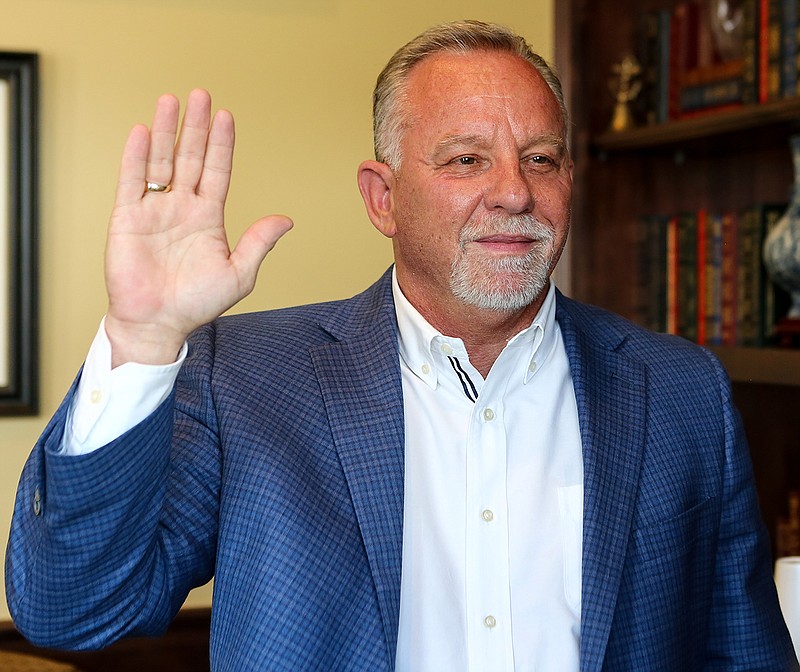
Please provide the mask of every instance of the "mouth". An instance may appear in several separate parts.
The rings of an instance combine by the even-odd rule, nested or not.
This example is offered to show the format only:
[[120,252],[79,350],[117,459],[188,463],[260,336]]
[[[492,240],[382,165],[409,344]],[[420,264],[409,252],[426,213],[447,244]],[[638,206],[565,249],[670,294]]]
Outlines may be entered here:
[[538,242],[537,239],[522,235],[512,234],[492,234],[494,235],[484,236],[471,241],[475,244],[479,245],[481,249],[500,254],[522,254],[526,253]]

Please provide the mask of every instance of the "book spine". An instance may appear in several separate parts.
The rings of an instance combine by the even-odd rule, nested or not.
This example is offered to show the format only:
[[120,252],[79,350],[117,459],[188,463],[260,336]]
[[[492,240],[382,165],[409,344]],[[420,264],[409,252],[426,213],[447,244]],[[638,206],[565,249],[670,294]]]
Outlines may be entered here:
[[684,213],[678,217],[678,283],[677,292],[678,314],[678,334],[695,342],[697,338],[697,299],[698,295],[697,282],[697,218],[696,213]]
[[766,45],[767,51],[767,73],[766,77],[767,89],[765,102],[781,99],[782,89],[782,72],[783,68],[782,53],[783,0],[769,0],[768,5]]
[[670,334],[678,334],[678,283],[679,269],[678,246],[678,217],[672,216],[667,220],[666,239],[666,327],[665,331]]
[[734,346],[736,341],[736,329],[737,271],[737,217],[735,213],[727,212],[723,215],[722,231],[723,241],[722,257],[721,290],[721,312],[722,344],[726,346]]
[[742,103],[751,104],[758,102],[758,72],[759,68],[758,47],[758,12],[759,0],[744,0],[742,7],[742,30],[743,80]]
[[684,87],[681,92],[680,103],[682,113],[696,110],[728,106],[742,102],[742,79],[738,77],[734,79]]
[[681,79],[686,66],[682,63],[683,56],[683,42],[686,38],[686,13],[684,4],[678,4],[672,13],[670,19],[669,39],[668,88],[668,119],[677,119],[680,115],[680,93]]
[[786,98],[794,97],[797,93],[798,75],[797,61],[798,57],[798,44],[797,40],[798,26],[798,0],[782,0],[782,23],[781,28],[782,50],[782,96]]
[[706,327],[707,305],[707,215],[706,209],[701,209],[696,213],[695,229],[696,251],[696,288],[695,339],[698,344],[705,345],[707,341]]
[[758,78],[758,102],[762,103],[767,102],[769,95],[769,12],[770,0],[758,0],[757,30]]
[[685,74],[697,66],[699,25],[699,4],[690,0],[676,5],[673,12],[670,27],[669,93],[669,113],[672,120],[680,117],[680,94]]
[[706,341],[709,345],[722,345],[722,248],[723,242],[722,237],[723,215],[718,213],[713,213],[708,215],[706,258]]
[[737,273],[738,277],[737,298],[737,331],[736,344],[747,347],[755,346],[758,340],[759,302],[759,289],[758,284],[761,253],[760,255],[759,237],[760,207],[754,207],[743,212],[739,222],[738,239],[738,256]]
[[658,98],[659,90],[659,15],[657,11],[644,12],[641,18],[642,90],[637,100],[641,102],[643,113],[642,117],[647,125],[652,125],[658,123],[658,116],[659,102]]
[[669,74],[670,58],[670,47],[671,13],[667,8],[658,12],[658,75],[657,109],[656,118],[658,124],[669,120],[669,90],[670,78]]
[[796,54],[795,64],[796,88],[794,95],[800,95],[800,0],[795,0],[795,11],[796,15],[795,32],[795,39],[794,39]]

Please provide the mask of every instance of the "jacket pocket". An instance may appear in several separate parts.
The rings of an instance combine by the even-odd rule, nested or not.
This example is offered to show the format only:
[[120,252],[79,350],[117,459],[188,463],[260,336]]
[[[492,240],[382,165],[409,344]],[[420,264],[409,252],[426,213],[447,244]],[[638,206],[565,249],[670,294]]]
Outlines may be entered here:
[[652,563],[678,557],[694,546],[697,540],[715,533],[718,528],[719,517],[718,496],[713,496],[705,499],[696,505],[676,516],[661,522],[634,531],[635,554],[640,563]]

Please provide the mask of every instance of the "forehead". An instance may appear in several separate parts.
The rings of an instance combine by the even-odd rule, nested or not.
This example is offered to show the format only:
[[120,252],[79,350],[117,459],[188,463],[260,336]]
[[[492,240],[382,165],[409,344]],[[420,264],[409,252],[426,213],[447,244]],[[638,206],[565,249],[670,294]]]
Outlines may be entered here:
[[411,71],[407,79],[406,102],[409,108],[412,129],[417,125],[432,131],[440,126],[483,124],[501,124],[513,126],[517,132],[563,134],[561,108],[552,91],[533,65],[519,56],[505,52],[477,51],[463,54],[447,52],[433,55],[418,63]]

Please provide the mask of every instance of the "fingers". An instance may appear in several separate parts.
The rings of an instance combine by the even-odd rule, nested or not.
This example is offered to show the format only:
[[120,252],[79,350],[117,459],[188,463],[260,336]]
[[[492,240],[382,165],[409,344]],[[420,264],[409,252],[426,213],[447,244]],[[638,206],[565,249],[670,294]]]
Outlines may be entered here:
[[146,126],[138,125],[131,130],[123,152],[117,188],[116,201],[117,206],[126,206],[139,201],[142,196],[144,185],[147,159],[150,142],[150,133]]
[[221,202],[225,201],[230,183],[234,146],[234,124],[232,115],[228,111],[220,110],[215,114],[208,137],[204,164],[197,189],[198,194]]
[[210,124],[211,99],[209,93],[203,90],[196,89],[189,94],[178,140],[174,148],[174,163],[172,173],[172,190],[196,190],[203,172]]
[[142,199],[146,181],[166,185],[171,183],[173,167],[173,149],[176,135],[179,104],[175,96],[163,95],[158,100],[151,130],[143,125],[137,125],[131,130],[123,152],[117,189],[117,206],[129,205]]
[[177,130],[179,109],[179,102],[177,98],[171,95],[163,95],[158,99],[150,133],[150,143],[145,174],[146,181],[152,182],[163,185],[169,185],[173,177],[173,154]]
[[139,125],[131,131],[123,155],[116,202],[120,205],[134,202],[143,196],[146,181],[169,186],[175,190],[196,191],[199,195],[224,202],[229,186],[234,144],[234,128],[232,115],[226,111],[219,111],[211,124],[211,99],[209,93],[198,88],[190,93],[178,136],[179,100],[171,95],[161,96],[158,100],[151,129]]

